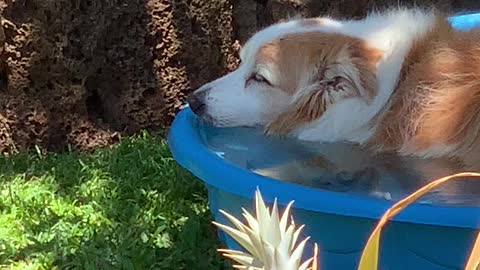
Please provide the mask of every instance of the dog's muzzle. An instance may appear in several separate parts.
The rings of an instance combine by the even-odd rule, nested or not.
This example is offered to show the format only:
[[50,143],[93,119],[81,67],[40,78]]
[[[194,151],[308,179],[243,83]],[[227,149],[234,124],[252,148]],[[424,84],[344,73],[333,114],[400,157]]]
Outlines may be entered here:
[[197,115],[201,117],[205,114],[206,110],[206,105],[205,101],[208,89],[200,89],[193,92],[193,93],[188,96],[187,101],[191,110]]

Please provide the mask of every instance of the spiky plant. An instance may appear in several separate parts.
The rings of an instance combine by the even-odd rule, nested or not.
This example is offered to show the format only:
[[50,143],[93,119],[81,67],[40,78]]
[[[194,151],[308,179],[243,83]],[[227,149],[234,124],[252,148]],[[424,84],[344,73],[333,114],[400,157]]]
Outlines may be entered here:
[[224,256],[238,263],[233,267],[237,269],[258,270],[317,270],[317,259],[318,247],[315,243],[314,253],[313,257],[303,262],[301,261],[305,246],[310,237],[303,240],[297,245],[298,237],[304,226],[296,227],[293,219],[290,215],[290,211],[293,201],[289,203],[280,218],[276,198],[271,212],[264,202],[260,190],[255,191],[255,198],[256,218],[242,207],[243,215],[247,222],[246,226],[236,218],[222,210],[220,211],[236,228],[213,222],[217,226],[239,243],[247,252],[225,249],[218,249]]

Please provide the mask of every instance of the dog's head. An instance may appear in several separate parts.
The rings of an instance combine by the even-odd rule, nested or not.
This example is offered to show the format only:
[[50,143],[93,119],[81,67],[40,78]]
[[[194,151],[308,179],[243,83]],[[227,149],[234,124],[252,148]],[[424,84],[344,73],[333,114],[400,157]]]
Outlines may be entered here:
[[[335,26],[330,26],[329,31],[292,31],[278,35],[282,28],[296,28],[293,24],[297,24],[299,29],[308,26],[313,21],[301,20],[276,25],[259,32],[248,41],[240,52],[241,63],[238,69],[216,80],[204,85],[194,92],[188,99],[190,107],[197,115],[213,125],[222,127],[241,126],[260,126],[265,128],[268,133],[277,134],[286,134],[311,122],[326,117],[326,112],[347,99],[357,99],[367,104],[375,97],[377,90],[376,75],[376,64],[380,56],[379,51],[370,47],[363,40],[331,31]],[[315,23],[321,23],[321,19]]]

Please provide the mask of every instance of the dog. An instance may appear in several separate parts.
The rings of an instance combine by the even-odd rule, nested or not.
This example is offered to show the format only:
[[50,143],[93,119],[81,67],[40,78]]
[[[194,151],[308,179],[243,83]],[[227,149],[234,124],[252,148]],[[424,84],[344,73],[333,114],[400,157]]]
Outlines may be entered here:
[[436,11],[414,8],[389,10],[369,14],[365,18],[356,20],[342,20],[326,17],[293,19],[271,25],[255,33],[244,45],[240,52],[240,65],[236,70],[201,87],[186,99],[192,111],[206,122],[219,127],[230,127],[243,126],[264,128],[266,135],[289,136],[300,140],[329,143],[346,142],[360,145],[376,153],[391,152],[403,156],[423,158],[449,158],[460,161],[466,168],[479,168],[480,159],[480,29],[461,31],[452,28],[447,16]]

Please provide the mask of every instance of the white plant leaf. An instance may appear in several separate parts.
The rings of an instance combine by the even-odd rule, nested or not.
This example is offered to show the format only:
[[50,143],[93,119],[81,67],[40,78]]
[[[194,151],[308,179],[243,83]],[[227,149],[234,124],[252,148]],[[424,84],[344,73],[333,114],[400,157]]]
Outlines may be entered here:
[[317,270],[317,257],[318,247],[315,243],[315,249],[313,257],[303,262],[301,261],[304,253],[306,244],[310,237],[305,238],[298,245],[297,242],[304,227],[304,225],[297,228],[293,219],[290,214],[293,201],[288,204],[280,216],[276,197],[271,210],[265,203],[258,188],[255,193],[255,208],[256,216],[254,216],[242,207],[242,215],[245,219],[247,223],[243,223],[235,217],[220,209],[220,211],[236,228],[213,222],[216,226],[230,236],[242,246],[248,253],[227,249],[219,249],[223,256],[236,262],[235,269],[258,270]]

